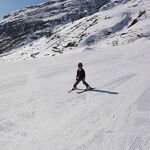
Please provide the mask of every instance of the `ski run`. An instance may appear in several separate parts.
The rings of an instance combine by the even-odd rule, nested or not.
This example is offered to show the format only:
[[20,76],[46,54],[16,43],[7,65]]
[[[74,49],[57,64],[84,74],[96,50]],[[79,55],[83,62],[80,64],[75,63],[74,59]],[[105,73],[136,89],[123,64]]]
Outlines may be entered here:
[[[92,50],[81,49],[74,53],[68,53],[57,57],[37,59],[33,60],[3,63],[0,63],[1,72],[0,73],[0,115],[0,150],[86,150],[150,150],[150,103],[149,99],[150,95],[150,66],[150,55],[149,50],[150,44],[149,40],[139,40],[133,44],[104,49],[99,49],[97,44]],[[96,87],[96,91],[88,91],[81,94],[74,92],[68,94],[68,91],[72,86],[75,81],[76,67],[78,61],[82,61],[86,70],[86,78],[92,87]],[[80,83],[78,87],[82,89],[86,87]]]
[[[28,40],[23,42],[25,45],[16,47],[11,51],[0,56],[0,150],[150,150],[150,8],[150,4],[149,0],[112,0],[107,4],[97,13],[92,15],[56,28],[53,36],[49,38],[43,37],[40,39],[33,41]],[[81,92],[85,87],[81,82],[78,86],[78,90],[67,93],[72,88],[76,78],[77,64],[83,62],[83,67],[86,72],[86,80],[94,90]],[[70,42],[75,41],[79,46],[71,49],[66,47],[61,54],[61,51],[55,52],[51,50],[54,45],[59,50]],[[78,39],[79,35],[84,39]]]

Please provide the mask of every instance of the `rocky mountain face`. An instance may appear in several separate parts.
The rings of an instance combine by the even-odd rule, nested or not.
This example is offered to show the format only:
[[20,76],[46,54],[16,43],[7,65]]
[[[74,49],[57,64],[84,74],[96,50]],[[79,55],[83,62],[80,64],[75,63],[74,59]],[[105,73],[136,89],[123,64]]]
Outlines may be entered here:
[[52,30],[57,27],[82,18],[86,16],[88,16],[98,11],[105,4],[110,0],[50,0],[49,2],[43,3],[39,5],[26,7],[26,8],[22,10],[16,11],[5,16],[4,15],[4,20],[0,21],[0,53],[8,52],[9,51],[13,48],[15,48],[23,45],[39,38],[46,35],[51,35]]

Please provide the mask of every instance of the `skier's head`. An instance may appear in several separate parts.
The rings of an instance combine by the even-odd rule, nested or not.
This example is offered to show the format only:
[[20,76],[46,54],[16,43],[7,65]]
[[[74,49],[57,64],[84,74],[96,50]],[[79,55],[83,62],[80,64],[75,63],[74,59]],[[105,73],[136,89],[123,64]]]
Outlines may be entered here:
[[82,68],[83,66],[84,65],[80,62],[79,64],[78,62],[78,68]]

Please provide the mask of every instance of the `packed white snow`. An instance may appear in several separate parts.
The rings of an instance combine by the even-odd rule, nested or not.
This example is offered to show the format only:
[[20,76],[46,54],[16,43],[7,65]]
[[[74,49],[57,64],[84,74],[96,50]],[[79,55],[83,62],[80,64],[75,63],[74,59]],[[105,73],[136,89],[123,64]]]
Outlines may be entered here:
[[[149,83],[150,79],[150,55],[149,50],[150,44],[149,40],[143,39],[132,44],[110,48],[100,49],[98,45],[81,49],[76,52],[68,53],[54,57],[29,60],[8,63],[0,62],[1,71],[0,82],[0,149],[3,150],[84,150],[150,150],[150,85]],[[75,81],[76,71],[78,62],[83,62],[86,73],[86,80],[92,87],[96,87],[95,91],[90,91],[79,94],[74,91],[68,95],[68,93]],[[84,89],[84,85],[80,83],[77,88]]]
[[[150,64],[150,10],[149,8],[150,4],[149,0],[112,0],[97,13],[74,22],[55,28],[53,36],[48,38],[44,37],[32,42],[28,39],[23,46],[14,49],[8,53],[4,53],[0,58],[0,150],[150,150]],[[82,62],[86,73],[86,80],[91,86],[97,89],[77,94],[77,92],[82,91],[85,87],[81,82],[78,86],[79,89],[74,91],[69,94],[68,92],[72,87],[75,81],[78,62]],[[74,42],[79,45],[72,47],[67,47],[68,43],[71,44]]]

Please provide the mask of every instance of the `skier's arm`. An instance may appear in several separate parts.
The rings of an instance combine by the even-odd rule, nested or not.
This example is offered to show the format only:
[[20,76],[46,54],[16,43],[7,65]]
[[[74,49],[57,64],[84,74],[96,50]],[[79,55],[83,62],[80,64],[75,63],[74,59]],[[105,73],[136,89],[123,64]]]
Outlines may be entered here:
[[85,80],[85,73],[84,68],[82,72],[83,80]]
[[83,69],[83,76],[85,79],[85,71]]
[[76,79],[77,81],[79,78],[79,70],[77,70]]

